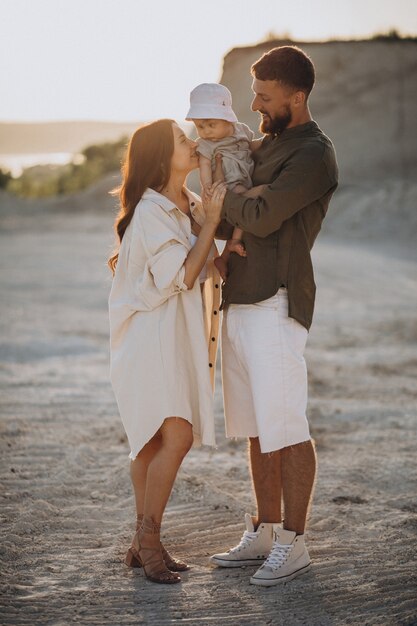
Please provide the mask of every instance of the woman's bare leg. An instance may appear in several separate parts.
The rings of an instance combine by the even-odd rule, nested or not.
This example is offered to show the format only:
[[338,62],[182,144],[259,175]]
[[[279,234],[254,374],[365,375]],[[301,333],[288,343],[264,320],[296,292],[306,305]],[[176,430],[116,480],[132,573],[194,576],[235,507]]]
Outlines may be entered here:
[[[148,576],[166,577],[169,571],[165,567],[161,551],[159,531],[149,532],[149,530],[161,523],[163,514],[173,486],[177,472],[185,456],[191,447],[193,440],[192,428],[189,422],[182,418],[173,417],[165,419],[159,431],[161,438],[159,448],[146,465],[146,484],[143,502],[143,525],[135,536],[133,544],[134,548],[138,550]],[[143,469],[140,473],[139,484],[143,486],[143,477],[144,473]],[[142,496],[139,494],[139,506],[142,506]],[[146,566],[149,561],[149,567]]]
[[146,517],[153,517],[156,523],[161,523],[162,517],[174,483],[177,472],[182,462],[192,445],[193,437],[191,424],[183,418],[172,417],[165,419],[160,429],[161,439],[161,445],[149,463],[147,469],[146,487],[143,512]]
[[146,445],[142,449],[136,457],[130,464],[130,474],[134,491],[136,506],[136,511],[137,515],[143,515],[147,475],[149,464],[153,459],[160,448],[162,444],[162,436],[159,430]]

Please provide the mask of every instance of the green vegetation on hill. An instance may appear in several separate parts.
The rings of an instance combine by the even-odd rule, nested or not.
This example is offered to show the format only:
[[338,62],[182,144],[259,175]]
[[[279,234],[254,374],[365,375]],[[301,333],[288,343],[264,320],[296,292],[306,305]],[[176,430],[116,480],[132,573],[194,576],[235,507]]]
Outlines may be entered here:
[[61,166],[51,165],[36,166],[25,169],[20,177],[12,178],[8,172],[0,171],[0,187],[4,188],[9,192],[24,197],[37,198],[72,193],[86,188],[108,173],[120,169],[125,152],[128,139],[124,137],[113,143],[104,143],[86,147],[81,154],[81,162],[75,161],[69,164]]
[[9,171],[4,170],[0,168],[0,189],[6,189],[8,185],[12,179],[12,176]]
[[[359,42],[370,41],[394,42],[407,41],[417,42],[417,37],[413,35],[403,34],[393,28],[386,31],[374,33],[367,39],[360,38],[354,39],[347,39],[331,38],[327,40],[323,40],[321,43],[329,43],[336,42],[345,43],[355,41]],[[272,30],[271,29],[257,45],[268,43],[272,45],[297,45],[309,43],[319,43],[321,42],[311,42],[305,41],[301,42],[293,38],[290,32],[286,31],[282,33]]]
[[391,29],[382,33],[378,33],[374,34],[371,38],[373,40],[388,42],[409,41],[416,41],[417,37],[409,35],[401,34],[395,29]]

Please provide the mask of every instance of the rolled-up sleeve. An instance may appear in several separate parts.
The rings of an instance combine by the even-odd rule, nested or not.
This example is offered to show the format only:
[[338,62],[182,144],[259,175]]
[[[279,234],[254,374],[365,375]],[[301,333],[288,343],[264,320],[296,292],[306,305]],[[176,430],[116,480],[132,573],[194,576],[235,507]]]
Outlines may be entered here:
[[258,198],[250,198],[227,191],[223,204],[222,217],[232,224],[259,237],[265,237],[281,228],[283,222],[289,219],[297,212],[321,197],[335,185],[336,181],[331,178],[325,161],[323,157],[323,146],[311,146],[295,155],[284,167],[278,177],[259,194]]
[[172,292],[186,290],[188,286],[184,283],[185,269],[184,265],[188,252],[184,245],[174,240],[170,240],[159,249],[157,253],[150,257],[148,264],[149,271],[152,274],[155,285],[159,291],[171,290]]
[[157,290],[163,295],[167,297],[181,291],[189,289],[184,282],[185,270],[184,264],[188,254],[189,250],[179,236],[179,227],[175,217],[157,205],[153,204],[144,207],[140,212],[136,225],[136,235],[141,238],[147,257],[147,269]]

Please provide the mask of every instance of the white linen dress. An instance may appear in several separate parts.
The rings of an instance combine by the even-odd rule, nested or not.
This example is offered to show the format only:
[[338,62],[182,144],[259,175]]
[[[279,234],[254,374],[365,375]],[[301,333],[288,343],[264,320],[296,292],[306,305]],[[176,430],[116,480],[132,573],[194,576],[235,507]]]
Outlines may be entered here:
[[[151,189],[147,189],[137,206],[134,215],[123,237],[109,300],[111,368],[110,375],[120,414],[130,445],[130,458],[134,459],[143,447],[159,429],[165,418],[174,416],[184,418],[192,424],[195,445],[206,444],[215,446],[212,386],[210,376],[214,369],[213,351],[217,345],[218,317],[218,298],[211,293],[210,303],[216,324],[212,324],[203,318],[202,293],[198,279],[190,290],[184,283],[184,262],[192,245],[190,219],[168,199]],[[215,279],[205,283],[203,292],[212,287],[219,293],[219,280],[214,274],[214,264],[211,259],[207,276]],[[202,209],[198,196],[186,191],[197,218]],[[217,253],[214,246],[213,257]]]

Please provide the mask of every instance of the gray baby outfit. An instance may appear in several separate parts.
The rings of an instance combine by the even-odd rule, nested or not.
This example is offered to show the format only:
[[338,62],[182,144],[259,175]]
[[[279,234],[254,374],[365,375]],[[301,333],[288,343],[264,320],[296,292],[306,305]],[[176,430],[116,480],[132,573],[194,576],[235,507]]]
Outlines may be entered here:
[[215,166],[215,155],[220,153],[222,156],[222,162],[225,179],[225,181],[230,189],[238,183],[243,185],[249,189],[252,185],[251,177],[254,166],[250,148],[250,143],[254,138],[254,132],[244,123],[237,122],[233,124],[234,128],[233,135],[223,138],[218,141],[211,141],[197,138],[198,147],[197,149],[198,153],[207,158],[211,159],[213,171]]

